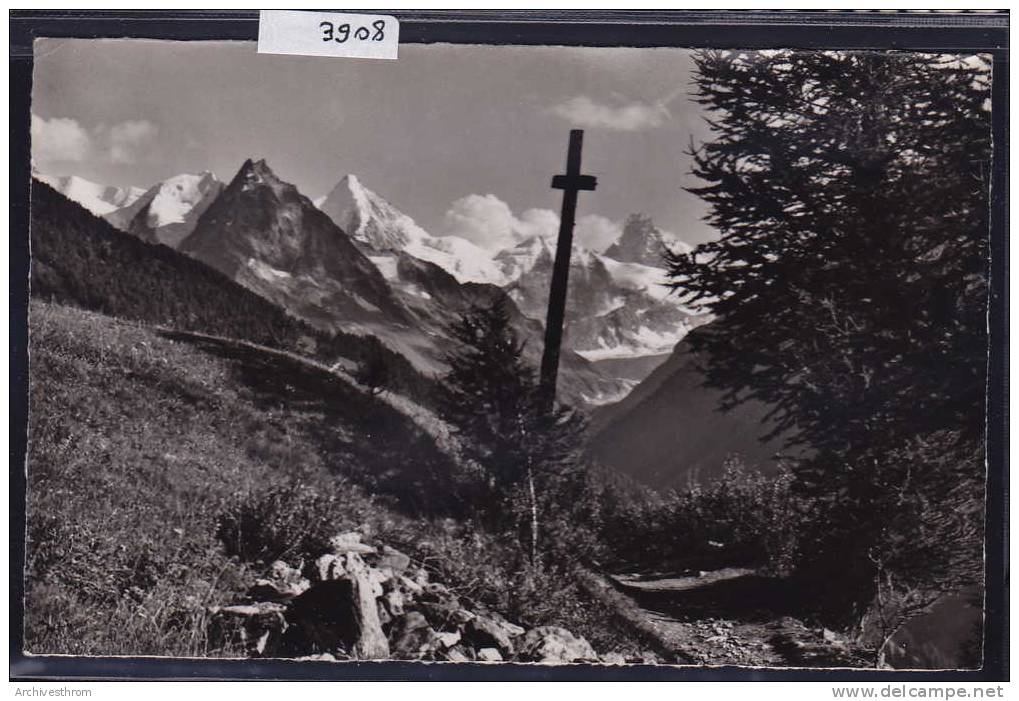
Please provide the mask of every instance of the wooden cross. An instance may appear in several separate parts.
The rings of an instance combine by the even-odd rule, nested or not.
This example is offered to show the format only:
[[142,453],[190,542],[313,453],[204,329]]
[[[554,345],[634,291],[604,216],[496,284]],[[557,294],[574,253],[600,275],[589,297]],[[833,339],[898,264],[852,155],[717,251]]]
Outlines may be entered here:
[[597,183],[595,176],[581,175],[581,154],[583,139],[583,129],[570,131],[566,174],[553,176],[551,188],[564,190],[559,233],[551,282],[548,308],[545,327],[545,343],[541,369],[541,392],[544,408],[550,412],[554,405],[561,343],[562,339],[570,262],[578,191],[595,191]]

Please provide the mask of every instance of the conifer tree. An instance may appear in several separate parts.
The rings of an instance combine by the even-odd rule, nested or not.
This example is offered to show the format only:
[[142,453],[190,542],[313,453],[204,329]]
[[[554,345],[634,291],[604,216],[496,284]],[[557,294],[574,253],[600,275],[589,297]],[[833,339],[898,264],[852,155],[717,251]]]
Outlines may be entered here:
[[451,333],[460,346],[446,359],[451,369],[445,379],[440,408],[441,417],[457,429],[465,457],[482,467],[486,476],[489,498],[495,506],[486,510],[496,526],[515,525],[525,531],[532,563],[537,561],[542,522],[556,510],[561,499],[578,495],[583,481],[583,471],[579,466],[577,455],[582,422],[569,408],[559,407],[550,412],[543,411],[534,370],[523,358],[524,345],[511,327],[507,301],[500,296],[489,306],[472,309],[451,327]]
[[709,219],[722,236],[688,254],[669,254],[670,274],[677,289],[718,316],[718,332],[690,338],[709,359],[709,382],[726,389],[732,403],[749,394],[774,406],[778,424],[813,454],[797,468],[797,487],[811,509],[815,525],[803,543],[802,571],[811,571],[833,589],[829,609],[863,608],[892,571],[903,587],[935,591],[979,574],[985,377],[988,211],[990,157],[989,64],[983,59],[914,54],[774,51],[755,53],[708,51],[696,56],[698,101],[707,109],[714,137],[693,152],[695,173],[705,184],[691,190],[711,206]]

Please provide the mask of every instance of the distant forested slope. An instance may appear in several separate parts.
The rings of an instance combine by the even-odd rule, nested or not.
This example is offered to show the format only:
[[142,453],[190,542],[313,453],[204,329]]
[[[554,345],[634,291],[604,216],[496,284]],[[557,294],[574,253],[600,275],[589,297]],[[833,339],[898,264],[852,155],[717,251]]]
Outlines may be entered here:
[[342,333],[327,333],[314,328],[200,262],[163,245],[152,245],[118,230],[40,181],[33,180],[31,219],[32,270],[30,291],[33,298],[79,307],[117,317],[184,330],[199,331],[305,353],[332,362],[339,356],[358,362],[368,358],[381,358],[387,367],[392,387],[421,400],[431,395],[432,381],[420,375],[405,358],[385,348],[376,338]]

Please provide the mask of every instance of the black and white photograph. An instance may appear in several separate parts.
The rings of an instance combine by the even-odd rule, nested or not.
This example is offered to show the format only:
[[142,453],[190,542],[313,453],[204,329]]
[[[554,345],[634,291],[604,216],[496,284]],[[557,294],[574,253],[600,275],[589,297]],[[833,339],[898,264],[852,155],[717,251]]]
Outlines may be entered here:
[[289,660],[295,665],[379,661],[471,665],[525,664],[772,669],[980,670],[984,659],[993,58],[978,52],[407,43],[394,60],[265,54],[252,41],[38,38],[33,43],[23,649],[31,655]]

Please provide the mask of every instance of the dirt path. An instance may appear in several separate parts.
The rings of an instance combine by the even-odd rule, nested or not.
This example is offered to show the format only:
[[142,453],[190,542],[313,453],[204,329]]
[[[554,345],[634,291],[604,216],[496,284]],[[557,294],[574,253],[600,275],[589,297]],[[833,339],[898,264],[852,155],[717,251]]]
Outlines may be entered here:
[[857,667],[867,664],[846,642],[828,631],[811,629],[791,614],[795,604],[780,582],[759,576],[750,569],[726,568],[721,570],[692,574],[621,574],[610,577],[617,590],[634,603],[636,612],[655,632],[660,641],[681,660],[689,664],[717,666],[781,667]]

